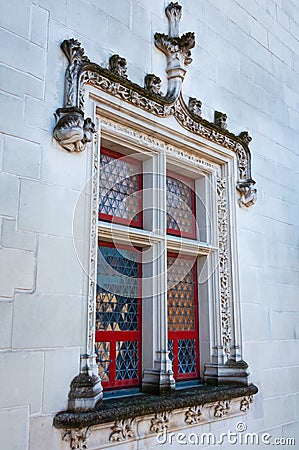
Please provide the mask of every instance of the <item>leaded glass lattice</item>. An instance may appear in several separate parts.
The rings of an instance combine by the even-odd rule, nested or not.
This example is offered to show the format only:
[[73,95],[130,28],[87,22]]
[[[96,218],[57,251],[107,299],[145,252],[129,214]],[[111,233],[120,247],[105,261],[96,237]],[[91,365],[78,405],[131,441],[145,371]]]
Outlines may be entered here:
[[96,331],[106,331],[137,330],[138,326],[138,288],[139,284],[138,277],[138,252],[122,249],[117,249],[114,247],[105,247],[103,246],[99,248],[98,257],[98,269],[96,321]]
[[100,180],[99,185],[100,189],[99,212],[100,219],[106,219],[118,221],[125,223],[130,223],[139,227],[141,224],[142,213],[141,184],[142,176],[140,172],[141,168],[139,162],[132,159],[110,151],[102,149],[100,157]]
[[95,349],[99,371],[104,388],[127,386],[134,386],[138,384],[140,374],[141,340],[140,317],[141,313],[140,298],[141,251],[137,248],[120,247],[116,248],[113,244],[101,242],[98,249],[98,266],[96,312],[96,340]]
[[167,298],[168,308],[168,345],[169,357],[172,363],[175,379],[197,378],[198,372],[198,334],[197,301],[197,292],[196,261],[190,257],[168,254],[168,294]]
[[195,339],[178,339],[178,371],[180,374],[184,374],[196,372],[196,346]]
[[110,343],[108,342],[96,342],[95,345],[96,360],[98,365],[99,376],[100,376],[102,381],[108,381],[109,379],[109,368],[111,360],[110,359]]
[[190,259],[172,257],[168,256],[168,297],[167,301],[168,305],[168,331],[189,331],[195,329],[195,317],[194,286],[195,282],[194,277],[194,270],[190,270]]
[[139,360],[138,355],[138,342],[134,341],[129,341],[125,342],[116,342],[116,379],[119,380],[138,378],[138,364]]
[[169,175],[166,176],[167,199],[167,229],[169,233],[180,234],[183,236],[195,237],[195,204],[194,189],[189,185],[193,183],[191,179],[188,183],[180,180]]

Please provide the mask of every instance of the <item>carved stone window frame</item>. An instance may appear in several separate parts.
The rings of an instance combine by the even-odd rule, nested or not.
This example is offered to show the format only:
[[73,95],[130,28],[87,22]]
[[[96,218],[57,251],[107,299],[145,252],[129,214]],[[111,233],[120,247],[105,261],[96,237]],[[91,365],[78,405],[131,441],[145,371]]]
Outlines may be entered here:
[[[85,347],[81,357],[81,367],[79,375],[72,381],[69,396],[69,411],[91,411],[99,407],[102,396],[101,380],[98,375],[94,352],[96,269],[97,256],[99,184],[98,161],[101,138],[128,144],[136,148],[147,148],[152,152],[174,159],[208,174],[214,184],[217,195],[211,201],[210,211],[213,221],[217,226],[214,237],[217,249],[210,254],[219,262],[209,289],[209,345],[203,355],[205,366],[203,377],[207,384],[220,385],[227,384],[248,386],[248,392],[242,391],[241,396],[256,393],[256,388],[250,387],[248,365],[243,359],[242,352],[236,230],[236,206],[237,202],[236,187],[240,195],[238,199],[239,206],[250,207],[256,200],[255,182],[251,177],[251,157],[248,145],[251,139],[246,131],[237,136],[227,130],[225,114],[215,111],[215,122],[211,123],[201,117],[201,102],[192,97],[186,105],[181,89],[187,66],[191,61],[190,50],[194,45],[194,36],[191,32],[179,37],[178,27],[181,11],[178,4],[171,3],[165,10],[169,23],[169,35],[155,33],[155,45],[166,54],[167,62],[168,89],[165,96],[160,95],[160,79],[151,73],[146,76],[145,87],[140,87],[127,79],[125,60],[117,55],[111,56],[109,70],[90,62],[78,41],[72,39],[62,42],[62,48],[69,62],[66,72],[64,106],[56,111],[57,122],[53,133],[56,140],[66,151],[81,152],[88,147],[91,182],[90,186],[89,225],[90,234],[88,272],[88,300],[86,306],[87,323]],[[162,393],[173,387],[169,370],[169,361],[167,347],[159,348],[159,363],[145,371],[144,387],[156,384],[158,393]],[[237,397],[236,392],[226,399]]]

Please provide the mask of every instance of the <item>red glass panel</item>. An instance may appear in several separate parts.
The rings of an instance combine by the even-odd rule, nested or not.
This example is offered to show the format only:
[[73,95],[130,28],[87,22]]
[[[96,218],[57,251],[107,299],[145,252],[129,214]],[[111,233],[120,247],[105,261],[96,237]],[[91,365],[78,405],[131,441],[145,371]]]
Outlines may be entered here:
[[196,238],[195,203],[194,180],[186,177],[179,176],[176,174],[168,172],[166,177],[167,197],[167,232],[170,234],[177,235],[185,237]]
[[141,362],[141,249],[122,246],[115,247],[112,243],[99,243],[96,310],[96,340],[95,349],[99,371],[102,381],[103,387],[107,388],[138,385],[140,380]]
[[193,265],[193,259],[186,256],[179,256],[172,254],[168,254],[168,343],[169,355],[173,363],[174,379],[193,379],[198,377],[199,373],[199,356],[198,333],[198,310],[196,262]]
[[112,151],[107,149],[102,148],[100,156],[100,178],[99,182],[100,186],[99,217],[101,219],[123,224],[127,224],[138,227],[142,227],[142,166],[140,162],[134,159]]

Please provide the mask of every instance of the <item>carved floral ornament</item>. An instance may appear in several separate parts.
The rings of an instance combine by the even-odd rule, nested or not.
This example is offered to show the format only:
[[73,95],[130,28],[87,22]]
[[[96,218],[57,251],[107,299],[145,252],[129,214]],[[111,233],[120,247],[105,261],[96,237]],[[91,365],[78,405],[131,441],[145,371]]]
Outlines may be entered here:
[[57,109],[55,116],[57,122],[52,135],[64,149],[71,152],[82,152],[92,140],[95,127],[90,118],[84,118],[84,93],[86,84],[92,85],[101,90],[136,106],[154,115],[162,117],[174,116],[181,126],[193,133],[225,147],[235,152],[238,163],[238,178],[236,187],[240,194],[239,205],[248,207],[254,204],[256,200],[255,182],[251,177],[251,157],[248,145],[251,139],[246,130],[237,136],[227,130],[227,115],[215,110],[214,123],[209,122],[201,117],[201,101],[193,97],[189,99],[188,106],[184,101],[181,90],[187,67],[192,61],[191,50],[195,45],[195,33],[189,32],[180,36],[179,31],[179,24],[182,13],[182,7],[177,3],[170,2],[165,11],[169,27],[168,34],[156,33],[154,37],[156,47],[165,54],[167,62],[166,72],[168,80],[167,91],[165,95],[161,95],[161,79],[154,74],[147,74],[145,78],[145,86],[142,87],[128,80],[126,59],[115,54],[110,57],[108,70],[90,61],[80,43],[75,38],[62,41],[61,47],[69,62],[65,75],[64,107]]

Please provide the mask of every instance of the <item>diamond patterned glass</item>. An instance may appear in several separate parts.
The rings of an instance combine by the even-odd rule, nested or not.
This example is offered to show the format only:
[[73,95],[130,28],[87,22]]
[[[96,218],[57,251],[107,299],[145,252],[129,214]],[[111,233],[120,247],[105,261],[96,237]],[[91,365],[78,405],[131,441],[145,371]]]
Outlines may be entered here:
[[175,379],[197,378],[198,374],[198,337],[197,296],[196,262],[192,258],[185,256],[180,256],[172,254],[168,254],[168,345],[169,357],[172,362]]
[[98,365],[99,376],[101,377],[102,381],[107,381],[109,380],[109,376],[110,356],[110,343],[108,342],[96,342],[95,345],[96,360]]
[[141,319],[140,294],[141,254],[138,248],[133,249],[121,246],[117,249],[113,244],[101,242],[98,249],[98,266],[96,312],[96,340],[95,349],[99,371],[104,388],[127,386],[134,386],[138,384],[140,375],[141,339],[141,332],[140,325]]
[[96,311],[96,331],[105,331],[138,330],[138,289],[139,285],[138,274],[139,265],[138,260],[138,256],[139,252],[103,246],[99,248],[98,257],[98,273]]
[[195,339],[178,339],[178,371],[180,374],[184,374],[196,372],[196,346]]
[[134,341],[127,341],[125,342],[117,342],[116,345],[116,379],[119,380],[138,378],[138,364],[139,360],[138,355],[138,342]]
[[194,286],[195,282],[194,277],[194,270],[190,270],[190,259],[172,257],[168,256],[168,282],[169,289],[168,290],[168,331],[189,331],[195,329],[195,315]]
[[193,180],[183,181],[167,174],[166,180],[167,198],[167,231],[171,234],[179,234],[188,237],[195,237],[195,199],[194,195]]
[[141,226],[142,214],[141,210],[142,208],[141,185],[142,182],[141,167],[140,163],[130,158],[102,148],[100,156],[100,184],[99,216],[101,219],[112,220],[118,222],[137,226]]

